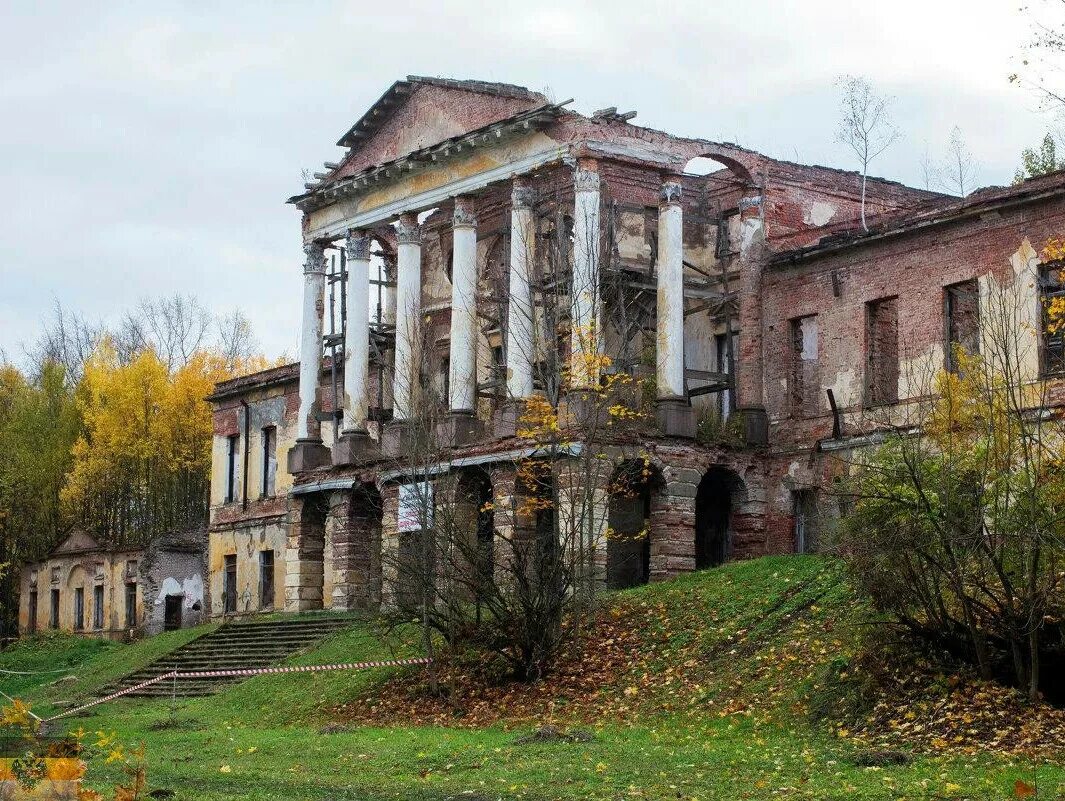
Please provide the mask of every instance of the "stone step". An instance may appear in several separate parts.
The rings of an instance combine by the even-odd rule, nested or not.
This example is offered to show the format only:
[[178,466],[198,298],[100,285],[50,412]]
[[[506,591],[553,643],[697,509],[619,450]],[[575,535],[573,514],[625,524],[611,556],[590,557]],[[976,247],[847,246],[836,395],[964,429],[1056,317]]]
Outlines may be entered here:
[[[291,656],[352,625],[356,617],[307,618],[302,619],[231,622],[180,647],[104,688],[105,693],[129,687],[172,671],[201,671],[269,667],[278,665]],[[164,698],[173,695],[184,697],[209,695],[244,677],[198,677],[194,679],[163,680],[130,694],[134,696]]]

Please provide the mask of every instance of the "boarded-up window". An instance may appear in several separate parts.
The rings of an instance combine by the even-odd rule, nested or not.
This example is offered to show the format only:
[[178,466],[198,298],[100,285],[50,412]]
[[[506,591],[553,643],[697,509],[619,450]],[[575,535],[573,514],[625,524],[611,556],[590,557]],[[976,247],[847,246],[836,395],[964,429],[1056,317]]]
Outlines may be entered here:
[[969,355],[979,353],[979,294],[976,279],[948,286],[944,290],[946,357],[947,367],[952,373],[957,370],[956,355],[959,348]]
[[817,492],[813,489],[792,490],[793,519],[794,523],[794,548],[796,553],[815,553],[818,549],[818,529]]
[[127,582],[125,586],[125,613],[126,627],[132,629],[136,627],[137,623],[137,584],[134,582]]
[[102,585],[95,585],[93,593],[93,629],[102,629],[104,625],[104,589]]
[[261,434],[262,444],[262,497],[271,497],[275,494],[277,462],[276,449],[276,428],[273,426],[263,427]]
[[52,588],[50,598],[50,614],[49,619],[51,628],[58,629],[59,625],[60,611],[60,590]]
[[237,478],[237,458],[239,443],[239,435],[232,435],[227,438],[226,468],[225,475],[225,493],[224,502],[229,503],[234,502],[237,498],[236,494]]
[[260,609],[272,608],[274,604],[274,591],[275,554],[272,549],[260,551],[259,558],[260,580]]
[[38,595],[36,590],[32,590],[29,595],[28,611],[27,632],[31,634],[36,632],[37,628],[38,602]]
[[898,297],[892,297],[866,303],[866,397],[868,405],[892,404],[898,402],[899,360],[898,319]]
[[820,389],[818,323],[816,315],[793,319],[790,323],[791,350],[789,383],[790,405],[793,414],[807,416],[817,414]]
[[84,587],[75,588],[74,603],[74,629],[78,631],[84,630],[85,624],[85,618]]
[[1043,311],[1043,339],[1041,357],[1041,367],[1043,375],[1065,373],[1065,326],[1054,325],[1048,314],[1049,307],[1055,299],[1065,298],[1065,282],[1063,284],[1062,267],[1043,267],[1040,273],[1040,298]]

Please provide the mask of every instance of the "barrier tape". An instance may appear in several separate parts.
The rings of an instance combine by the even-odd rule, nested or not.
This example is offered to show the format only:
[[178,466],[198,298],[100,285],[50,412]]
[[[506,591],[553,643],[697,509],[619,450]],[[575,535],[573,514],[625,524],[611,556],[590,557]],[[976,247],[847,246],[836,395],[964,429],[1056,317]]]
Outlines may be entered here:
[[242,676],[345,670],[356,670],[383,667],[392,667],[422,665],[429,665],[432,660],[427,657],[411,658],[322,665],[294,666],[198,671],[170,671],[116,692],[47,718],[41,722],[46,723],[70,716],[95,706],[140,690],[165,680]]

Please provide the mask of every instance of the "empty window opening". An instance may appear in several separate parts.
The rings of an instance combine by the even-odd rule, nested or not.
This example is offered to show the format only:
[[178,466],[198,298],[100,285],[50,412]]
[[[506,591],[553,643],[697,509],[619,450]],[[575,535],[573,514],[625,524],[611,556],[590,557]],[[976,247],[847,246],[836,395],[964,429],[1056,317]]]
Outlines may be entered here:
[[227,438],[226,466],[225,477],[225,494],[224,499],[226,503],[233,503],[236,499],[237,471],[237,458],[239,446],[239,435],[232,435]]
[[898,320],[898,297],[892,297],[871,302],[866,305],[866,391],[867,403],[872,406],[896,403],[898,399],[899,365]]
[[[715,362],[717,372],[732,376],[733,372],[734,353],[730,353],[729,338],[728,332],[715,335]],[[720,419],[724,422],[728,419],[732,408],[732,390],[730,388],[717,393],[717,408]],[[735,344],[735,331],[732,336],[733,348]]]
[[1065,298],[1065,288],[1061,267],[1043,267],[1040,272],[1040,297],[1042,312],[1042,332],[1041,366],[1043,375],[1048,375],[1065,373],[1065,326],[1061,325],[1059,320],[1052,319],[1049,313],[1051,304]]
[[132,629],[136,627],[137,623],[137,586],[135,582],[127,582],[125,586],[125,625],[127,629]]
[[78,631],[84,630],[85,626],[85,620],[84,615],[85,611],[84,594],[84,587],[75,588],[74,603],[74,629]]
[[164,631],[172,631],[182,628],[182,613],[184,596],[180,595],[166,595],[164,605]]
[[276,447],[276,427],[272,426],[263,427],[261,434],[262,446],[262,485],[261,489],[263,497],[273,497],[275,493],[277,464]]
[[794,549],[796,553],[815,553],[818,549],[818,526],[817,495],[816,490],[810,489],[792,490]]
[[275,584],[274,580],[275,570],[275,553],[273,549],[260,551],[259,556],[259,572],[260,608],[265,609],[272,608],[274,604]]
[[224,614],[235,614],[237,607],[237,558],[235,554],[229,554],[224,557],[224,577],[223,592]]
[[820,389],[818,323],[816,314],[790,320],[791,347],[790,351],[789,400],[792,413],[801,416],[815,415],[818,411]]
[[978,282],[974,279],[946,287],[944,291],[946,360],[948,371],[957,372],[957,353],[959,349],[970,356],[979,352],[979,337],[980,327]]
[[104,628],[104,586],[95,584],[93,592],[93,628],[98,630]]
[[60,589],[52,589],[50,600],[50,620],[49,624],[52,629],[59,629],[60,607]]

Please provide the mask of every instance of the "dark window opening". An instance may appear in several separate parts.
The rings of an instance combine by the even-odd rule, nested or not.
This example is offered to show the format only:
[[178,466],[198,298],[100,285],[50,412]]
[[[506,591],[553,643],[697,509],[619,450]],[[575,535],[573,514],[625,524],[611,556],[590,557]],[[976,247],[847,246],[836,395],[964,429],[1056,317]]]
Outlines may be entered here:
[[101,585],[95,585],[93,591],[93,628],[98,630],[104,628],[104,587]]
[[35,633],[37,629],[38,601],[38,595],[36,590],[29,593],[28,609],[27,632],[31,634]]
[[135,582],[127,582],[125,586],[125,622],[126,628],[131,629],[135,628],[137,624],[137,586]]
[[977,281],[974,279],[946,287],[944,291],[946,358],[947,369],[951,372],[957,372],[957,352],[960,348],[965,354],[972,355],[979,352],[979,297]]
[[262,482],[261,491],[263,497],[273,497],[275,493],[277,464],[276,449],[276,428],[273,426],[263,427],[261,434],[262,444]]
[[227,436],[227,448],[225,482],[225,495],[224,499],[226,503],[233,503],[236,499],[237,469],[237,460],[239,440],[239,435]]
[[1043,267],[1040,272],[1040,297],[1042,313],[1042,334],[1041,367],[1042,375],[1049,375],[1065,373],[1065,327],[1060,320],[1052,320],[1049,313],[1051,304],[1058,299],[1065,298],[1065,284],[1062,279],[1062,267]]
[[811,416],[817,414],[820,390],[818,324],[816,315],[792,319],[790,323],[790,348],[789,403],[793,416]]
[[237,589],[236,585],[237,573],[236,554],[231,554],[224,557],[224,575],[223,594],[224,614],[231,614],[236,612],[237,604]]
[[800,554],[817,552],[818,548],[817,525],[818,516],[817,509],[817,495],[816,490],[810,489],[792,490],[794,550]]
[[85,629],[84,608],[84,587],[75,588],[74,603],[74,630],[81,631]]
[[898,399],[899,361],[898,320],[898,297],[892,297],[866,303],[866,391],[867,405],[873,406],[896,403]]
[[262,550],[259,555],[259,565],[260,575],[259,579],[260,599],[260,609],[266,609],[273,608],[275,585],[274,581],[275,563],[275,552],[271,550]]
[[50,601],[50,627],[53,629],[59,629],[60,607],[60,589],[52,589]]

